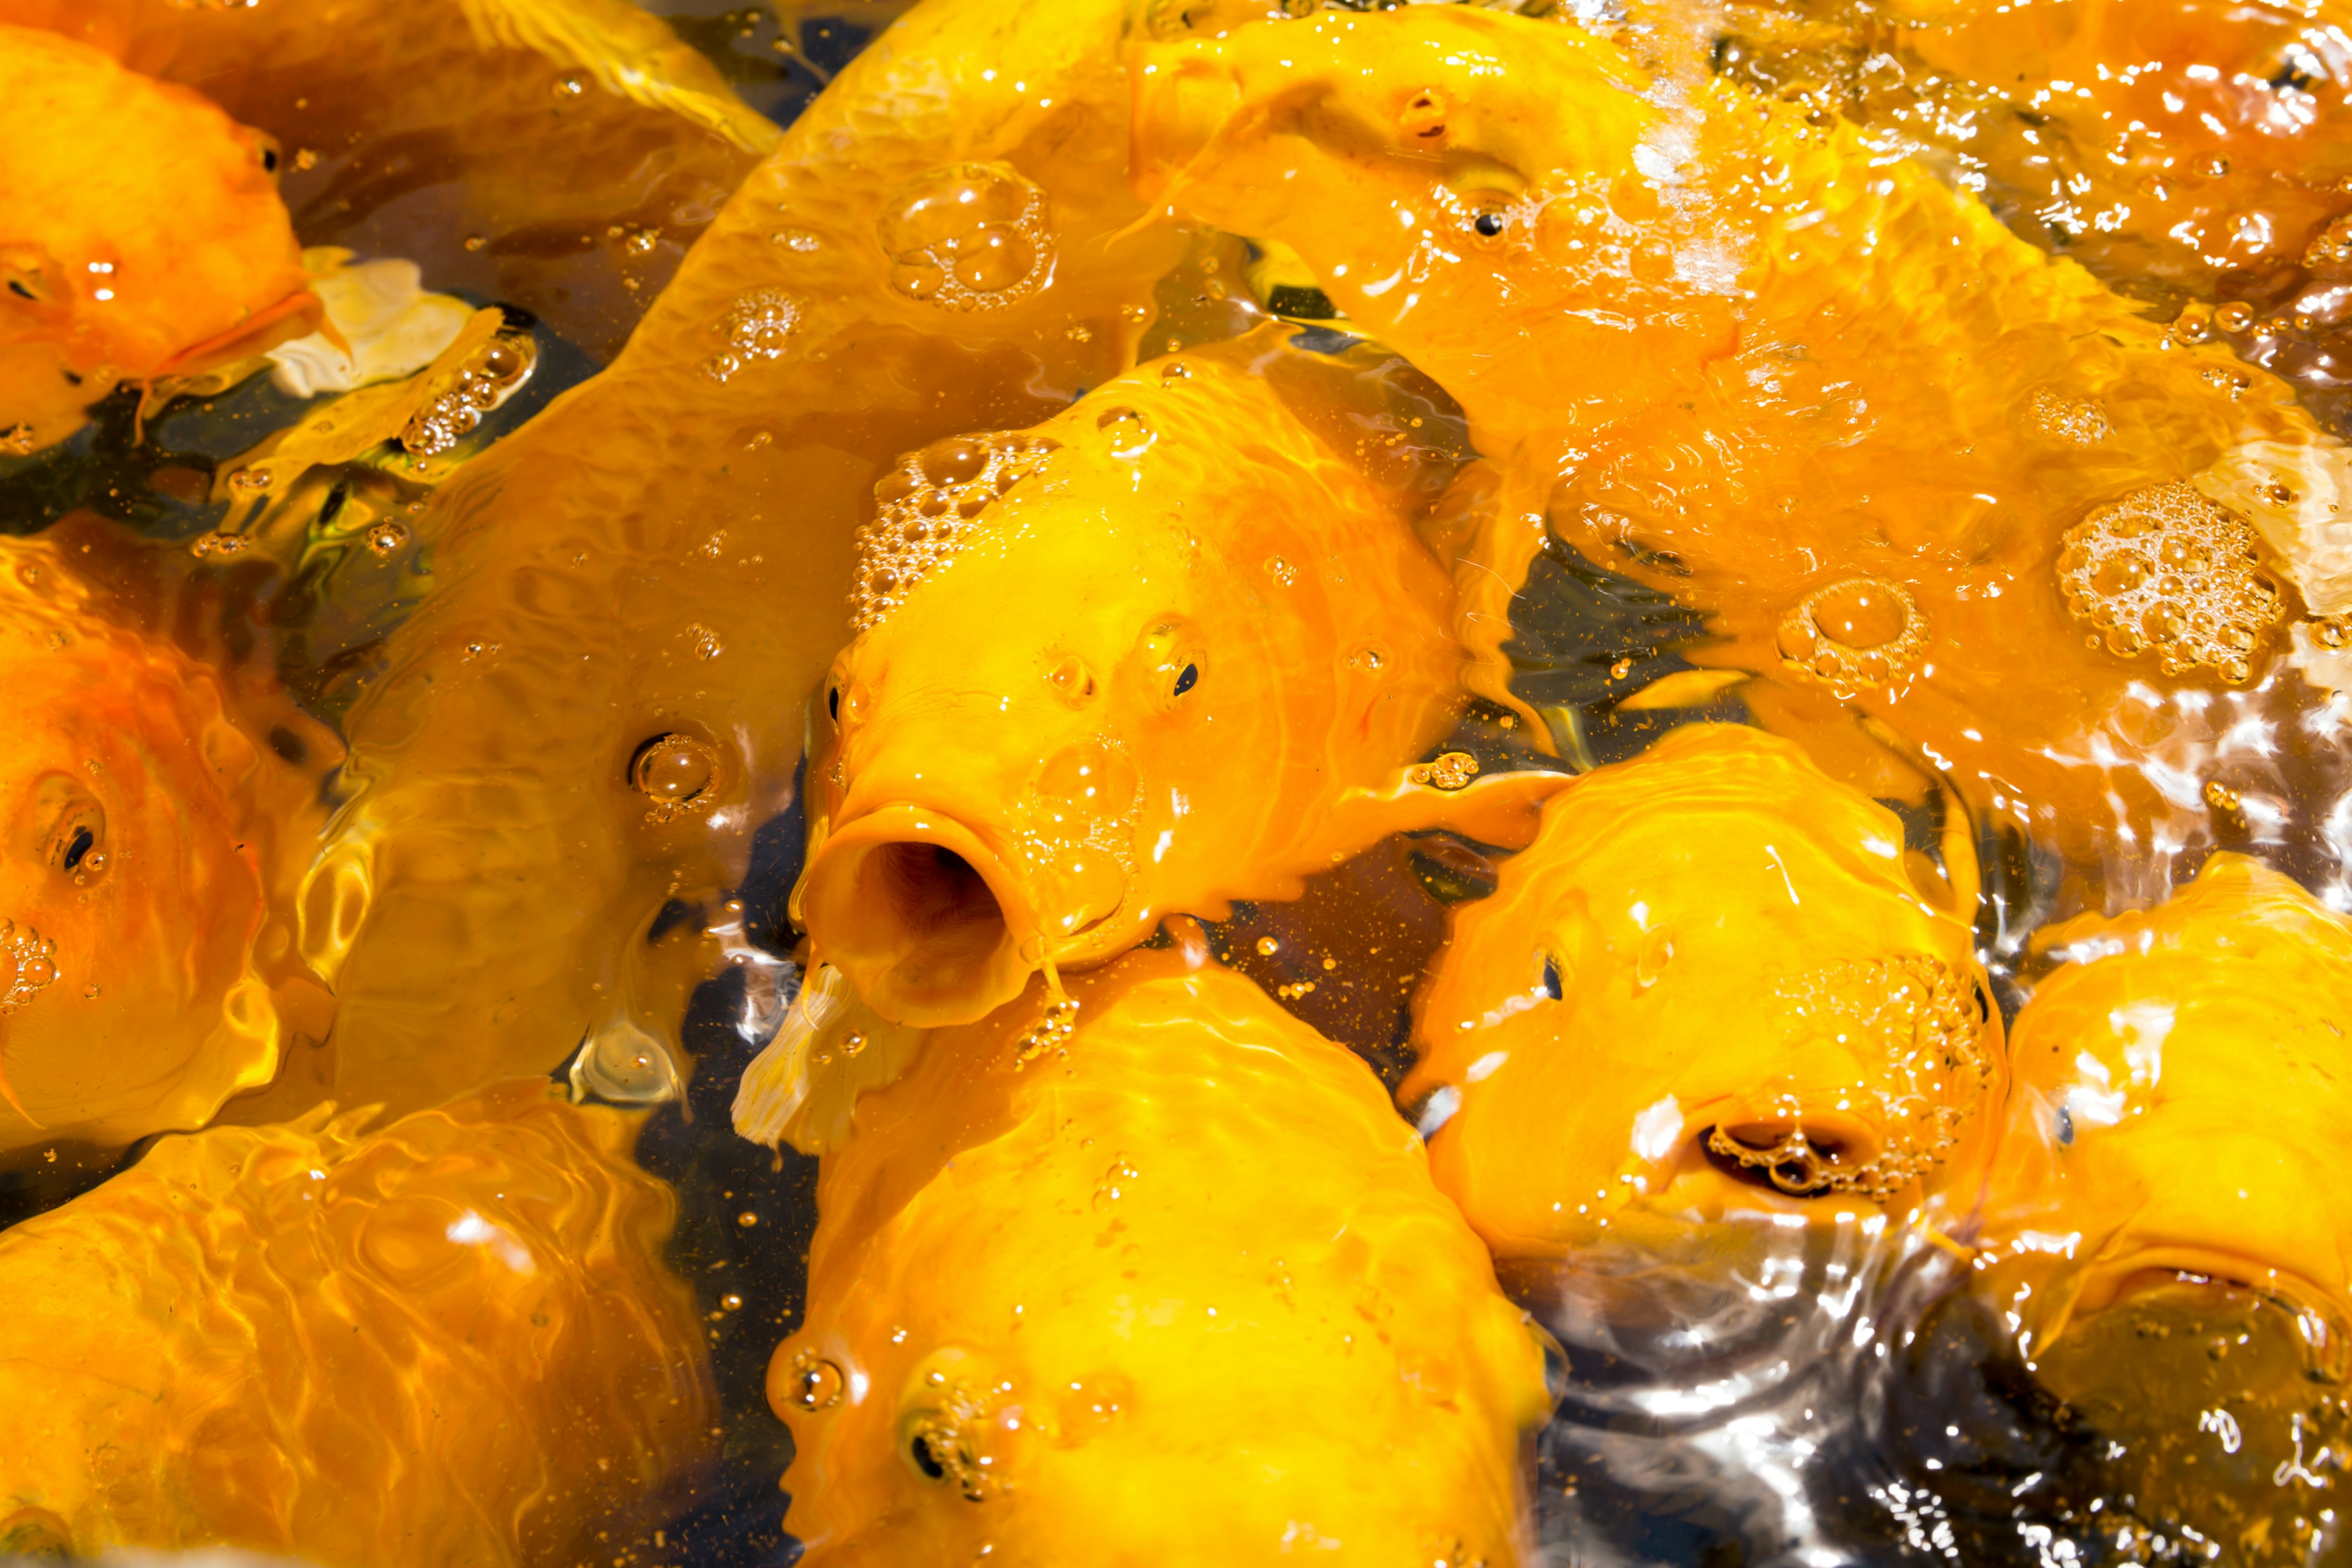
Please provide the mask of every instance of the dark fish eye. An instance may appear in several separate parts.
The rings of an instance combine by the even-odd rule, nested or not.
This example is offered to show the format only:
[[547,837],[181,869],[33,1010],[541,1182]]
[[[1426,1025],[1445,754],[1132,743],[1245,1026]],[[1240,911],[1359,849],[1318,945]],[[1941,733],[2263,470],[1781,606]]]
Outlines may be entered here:
[[1504,232],[1507,221],[1504,213],[1496,209],[1486,209],[1479,212],[1475,216],[1473,226],[1480,236],[1490,238],[1497,237]]
[[947,1479],[947,1469],[933,1453],[929,1440],[925,1436],[918,1435],[911,1439],[909,1446],[909,1457],[920,1473],[929,1479],[939,1481]]
[[77,828],[61,860],[62,868],[68,871],[75,869],[96,845],[96,836],[88,826]]
[[1181,696],[1196,684],[1199,673],[1197,664],[1187,664],[1177,677],[1173,689],[1173,695]]
[[39,296],[20,279],[11,279],[7,284],[11,292],[28,300],[37,300]]
[[1547,952],[1543,957],[1542,983],[1545,992],[1551,1000],[1563,1000],[1563,987],[1562,979],[1557,960]]
[[829,717],[837,723],[839,718],[840,701],[840,689],[835,686],[829,689],[827,700]]
[[274,148],[264,146],[260,151],[261,165],[267,173],[275,174],[278,168],[279,155]]

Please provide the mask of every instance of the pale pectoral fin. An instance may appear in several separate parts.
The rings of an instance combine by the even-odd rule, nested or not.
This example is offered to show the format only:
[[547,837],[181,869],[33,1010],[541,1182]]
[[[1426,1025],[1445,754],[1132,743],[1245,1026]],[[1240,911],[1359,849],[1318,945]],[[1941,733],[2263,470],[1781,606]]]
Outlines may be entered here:
[[803,1154],[821,1156],[840,1147],[851,1131],[853,1112],[860,1096],[895,1081],[910,1066],[930,1031],[889,1023],[866,1007],[838,971],[821,963],[805,983],[772,1041],[746,1067],[731,1112],[738,1135],[770,1147],[787,1142]]
[[1358,789],[1342,797],[1330,816],[1328,834],[1335,853],[1348,853],[1396,833],[1444,827],[1488,844],[1517,848],[1531,841],[1538,830],[1541,804],[1573,782],[1574,773],[1528,771],[1486,774],[1453,790],[1415,777],[1418,768],[1404,770],[1385,789]]

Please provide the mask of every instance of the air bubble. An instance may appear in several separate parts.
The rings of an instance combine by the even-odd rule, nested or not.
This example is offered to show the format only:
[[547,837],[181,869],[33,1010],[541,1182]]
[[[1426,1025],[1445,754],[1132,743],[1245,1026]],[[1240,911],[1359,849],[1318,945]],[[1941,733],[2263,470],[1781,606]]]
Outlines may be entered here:
[[880,624],[914,586],[951,561],[980,526],[978,520],[988,504],[1030,473],[1055,444],[1045,438],[1003,433],[945,438],[903,458],[876,483],[877,517],[856,533],[857,570],[851,599],[853,630],[862,632]]
[[2213,314],[2213,323],[2222,332],[2235,334],[2245,332],[2253,323],[2255,313],[2251,306],[2242,301],[2231,301],[2218,308]]
[[[2093,642],[2123,658],[2154,651],[2164,672],[2179,676],[2205,667],[2234,685],[2252,678],[2250,653],[2282,613],[2276,587],[2262,571],[2255,533],[2249,525],[2182,482],[2149,486],[2095,511],[2063,535],[2057,568],[2070,615],[2105,631]],[[2151,557],[2167,570],[2151,571]]]
[[656,817],[667,822],[677,808],[705,801],[719,777],[720,758],[715,748],[695,736],[668,732],[641,745],[632,761],[629,776],[633,786],[654,803]]
[[1050,279],[1055,257],[1045,192],[1007,164],[973,163],[950,165],[927,173],[901,189],[889,204],[877,229],[883,249],[891,258],[891,286],[905,297],[960,312],[1000,308],[1038,292]]
[[2112,425],[2103,406],[2091,399],[2070,398],[2046,387],[2034,393],[2029,404],[2027,418],[2030,425],[2049,437],[2079,449],[2087,449],[2104,442],[2112,432]]
[[365,542],[370,551],[379,557],[389,556],[405,544],[409,536],[407,529],[398,521],[387,520],[377,523],[369,529],[365,536]]
[[1903,586],[1880,578],[1852,578],[1813,591],[1788,612],[1778,628],[1777,644],[1784,660],[1793,671],[1839,690],[1878,689],[1906,678],[1919,666],[1927,647],[1927,634],[1915,600]]
[[2312,239],[2305,253],[2302,263],[2308,268],[2340,268],[2352,264],[2352,213],[2336,216]]
[[792,1362],[787,1387],[790,1401],[801,1410],[814,1412],[832,1408],[839,1400],[846,1382],[839,1367],[830,1361],[803,1351],[795,1354]]
[[1121,406],[1106,411],[1097,420],[1097,428],[1108,437],[1111,454],[1122,459],[1137,458],[1153,444],[1156,436],[1139,413],[1131,408]]

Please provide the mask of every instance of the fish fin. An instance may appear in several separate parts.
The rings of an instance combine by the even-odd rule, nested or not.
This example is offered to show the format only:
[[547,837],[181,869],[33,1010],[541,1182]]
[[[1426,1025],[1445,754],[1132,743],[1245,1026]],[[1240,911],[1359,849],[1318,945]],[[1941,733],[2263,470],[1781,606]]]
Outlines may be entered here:
[[720,136],[745,151],[764,154],[782,138],[782,129],[741,102],[709,63],[677,37],[667,23],[621,0],[460,0],[478,37],[487,43],[528,49],[592,74],[604,88],[646,107],[674,113]]
[[1437,828],[1452,829],[1487,844],[1516,847],[1531,841],[1538,826],[1538,811],[1543,802],[1572,783],[1576,774],[1546,771],[1523,771],[1490,773],[1453,790],[1412,777],[1414,770],[1405,770],[1386,789],[1352,789],[1339,801],[1331,814],[1328,837],[1353,847],[1366,846],[1394,833]]
[[6,1074],[5,1063],[5,1042],[0,1040],[0,1098],[31,1127],[36,1130],[43,1130],[45,1125],[33,1116],[17,1097]]
[[930,1031],[888,1023],[864,1005],[838,969],[820,963],[803,984],[773,1039],[745,1068],[732,1109],[732,1122],[739,1135],[771,1147],[786,1142],[806,1155],[820,1156],[841,1147],[852,1131],[852,1115],[860,1096],[895,1082],[909,1067]]

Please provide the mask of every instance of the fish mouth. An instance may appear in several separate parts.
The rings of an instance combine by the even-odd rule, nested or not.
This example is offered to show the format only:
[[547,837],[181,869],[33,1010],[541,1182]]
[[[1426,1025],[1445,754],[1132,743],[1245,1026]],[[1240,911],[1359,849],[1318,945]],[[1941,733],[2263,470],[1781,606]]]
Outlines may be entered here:
[[842,972],[866,1005],[891,1022],[920,1028],[972,1022],[1018,995],[1036,965],[1038,939],[1024,943],[1015,932],[1040,931],[1039,918],[1012,868],[971,829],[936,811],[894,804],[860,816],[831,835],[808,868],[804,910],[815,951]]
[[1687,1143],[1683,1167],[1694,1170],[1707,1168],[1740,1185],[1797,1200],[1830,1197],[1883,1197],[1889,1188],[1908,1185],[1906,1174],[1880,1160],[1879,1137],[1863,1120],[1845,1113],[1807,1114],[1798,1117],[1748,1117],[1734,1111],[1701,1124]]

